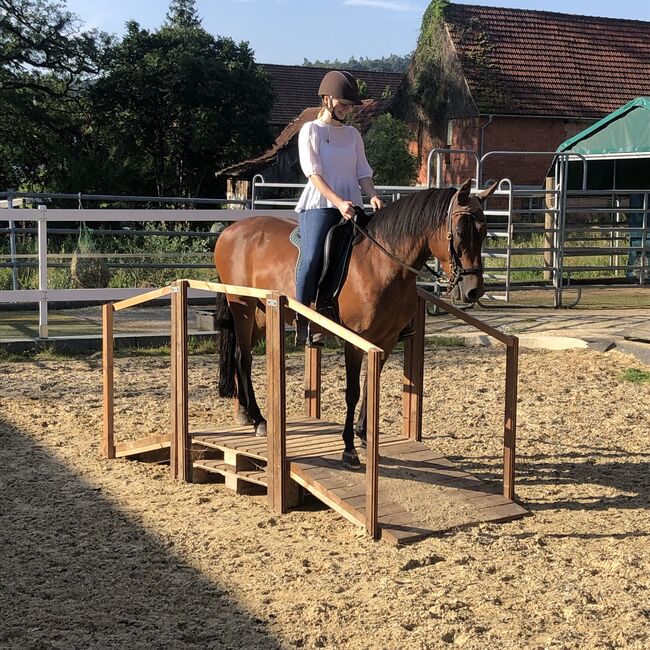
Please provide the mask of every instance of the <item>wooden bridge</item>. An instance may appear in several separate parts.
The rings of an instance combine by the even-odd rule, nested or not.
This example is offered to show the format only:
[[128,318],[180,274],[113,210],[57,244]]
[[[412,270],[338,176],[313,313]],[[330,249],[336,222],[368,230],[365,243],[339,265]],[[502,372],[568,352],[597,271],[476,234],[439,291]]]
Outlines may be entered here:
[[[526,515],[526,510],[514,502],[514,473],[518,347],[517,338],[501,333],[423,290],[419,290],[418,309],[413,324],[417,334],[405,343],[402,432],[379,433],[379,371],[382,351],[354,334],[294,300],[276,292],[190,280],[179,280],[171,285],[125,301],[104,305],[103,349],[104,405],[103,455],[108,458],[123,457],[145,458],[152,455],[169,459],[173,478],[186,481],[201,480],[209,473],[235,491],[266,490],[271,510],[280,514],[299,504],[306,490],[356,525],[365,527],[371,536],[396,543],[410,542],[442,530],[481,522],[510,520]],[[424,323],[426,302],[433,303],[506,344],[506,395],[505,400],[503,490],[495,490],[422,443],[422,393],[424,362]],[[237,426],[206,431],[191,431],[188,425],[187,288],[253,297],[265,302],[267,325],[267,439],[254,437],[251,426]],[[172,433],[123,443],[115,443],[113,427],[113,313],[170,294],[172,305]],[[341,468],[342,424],[320,420],[321,348],[305,348],[305,417],[286,421],[284,338],[285,308],[299,312],[332,333],[364,350],[368,357],[368,447],[365,460],[365,472],[353,472]]]

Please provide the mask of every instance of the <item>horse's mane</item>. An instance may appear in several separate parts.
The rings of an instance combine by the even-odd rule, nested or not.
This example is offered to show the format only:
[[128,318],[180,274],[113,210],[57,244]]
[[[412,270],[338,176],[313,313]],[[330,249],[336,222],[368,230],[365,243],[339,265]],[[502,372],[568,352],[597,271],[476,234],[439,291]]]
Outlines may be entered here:
[[423,233],[445,226],[448,208],[452,197],[456,192],[455,188],[432,188],[419,191],[389,204],[374,214],[366,229],[369,234],[375,238],[379,238],[387,245],[393,248],[409,240],[420,238]]

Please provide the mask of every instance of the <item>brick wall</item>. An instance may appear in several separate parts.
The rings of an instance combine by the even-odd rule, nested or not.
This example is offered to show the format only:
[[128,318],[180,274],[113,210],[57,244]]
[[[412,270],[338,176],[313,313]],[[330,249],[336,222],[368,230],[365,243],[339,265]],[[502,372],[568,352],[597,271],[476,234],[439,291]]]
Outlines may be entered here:
[[[418,142],[413,144],[412,151],[419,151],[421,165],[418,180],[422,184],[426,183],[428,154],[434,148],[448,146],[452,149],[472,149],[480,155],[490,151],[555,151],[561,143],[588,127],[594,121],[525,117],[494,117],[488,125],[488,118],[483,116],[449,121],[447,143],[432,137],[422,128],[418,136]],[[530,185],[543,187],[545,177],[553,157],[523,156],[495,156],[484,164],[483,180],[509,178],[517,185]],[[443,163],[443,178],[445,184],[459,184],[469,177],[475,177],[475,162],[473,156],[450,154]],[[483,127],[483,146],[481,151],[481,131]],[[432,178],[435,179],[435,164],[432,170]]]

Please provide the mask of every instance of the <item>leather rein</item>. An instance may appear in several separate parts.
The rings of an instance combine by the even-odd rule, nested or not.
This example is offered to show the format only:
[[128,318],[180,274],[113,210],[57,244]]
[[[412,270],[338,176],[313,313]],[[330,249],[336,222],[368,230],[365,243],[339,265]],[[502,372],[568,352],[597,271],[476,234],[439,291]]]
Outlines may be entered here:
[[[447,293],[450,293],[460,282],[465,275],[477,275],[483,272],[482,266],[474,267],[465,269],[462,265],[460,257],[456,251],[453,244],[452,217],[457,214],[461,215],[466,214],[475,219],[477,218],[471,211],[466,209],[452,210],[453,200],[452,196],[447,213],[447,237],[449,244],[449,257],[452,268],[452,273],[449,279]],[[356,223],[356,219],[352,218],[353,227],[377,247],[386,255],[400,266],[417,276],[421,271],[407,264],[389,251],[364,229]],[[434,278],[436,282],[440,282],[442,278],[442,274],[434,270],[425,262],[424,267]],[[355,205],[355,215],[364,214],[363,209]]]

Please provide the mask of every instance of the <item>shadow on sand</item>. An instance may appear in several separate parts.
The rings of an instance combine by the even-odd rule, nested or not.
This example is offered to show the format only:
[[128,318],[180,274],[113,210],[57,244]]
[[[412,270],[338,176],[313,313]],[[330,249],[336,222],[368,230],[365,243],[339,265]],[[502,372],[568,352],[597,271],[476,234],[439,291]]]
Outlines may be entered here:
[[164,544],[146,531],[58,461],[25,434],[0,422],[0,648],[107,648],[279,648],[281,644],[266,628],[265,622],[249,614],[227,592],[224,586],[209,581]]

